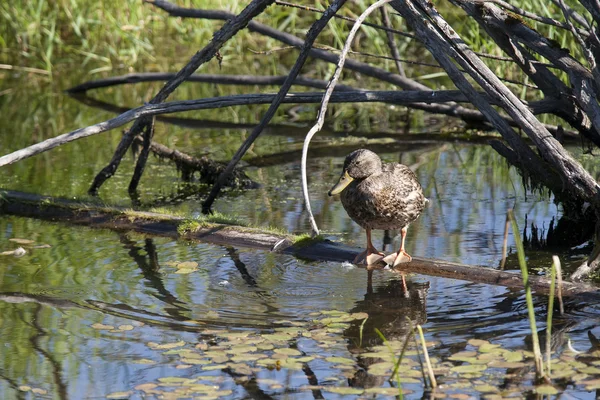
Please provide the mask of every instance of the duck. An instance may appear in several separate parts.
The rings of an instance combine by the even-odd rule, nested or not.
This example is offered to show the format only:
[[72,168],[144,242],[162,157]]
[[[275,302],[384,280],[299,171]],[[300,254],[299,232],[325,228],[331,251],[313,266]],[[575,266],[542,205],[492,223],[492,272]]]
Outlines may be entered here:
[[[353,263],[357,264],[364,260],[369,265],[372,258],[379,259],[385,257],[384,253],[377,250],[372,242],[371,233],[372,229],[391,230],[401,230],[401,246],[390,264],[393,268],[400,263],[412,261],[412,257],[406,252],[405,241],[409,225],[419,217],[425,208],[429,201],[425,196],[415,173],[408,166],[398,163],[384,163],[378,155],[372,151],[365,149],[358,149],[349,154],[345,159],[342,173],[338,181],[327,194],[331,196],[339,194],[343,206],[350,218],[366,231],[367,245],[366,250],[356,256]],[[382,257],[369,257],[374,254]]]

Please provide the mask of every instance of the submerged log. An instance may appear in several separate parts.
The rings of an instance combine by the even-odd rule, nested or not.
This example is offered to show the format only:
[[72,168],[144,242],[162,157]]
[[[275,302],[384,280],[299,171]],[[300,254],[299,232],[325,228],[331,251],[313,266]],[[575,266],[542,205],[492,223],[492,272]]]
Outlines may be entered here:
[[[190,219],[171,215],[109,207],[99,204],[92,204],[20,192],[0,190],[0,213],[75,224],[118,231],[133,231],[151,235],[170,237],[176,239],[195,240],[222,245],[238,246],[289,254],[299,258],[316,261],[345,262],[353,259],[362,250],[329,240],[299,238],[291,235],[284,235],[257,228],[222,224],[211,222],[210,217],[203,219]],[[488,267],[474,266],[438,260],[414,257],[412,262],[400,265],[399,271],[462,280],[478,283],[502,286],[517,290],[523,289],[523,282],[519,273],[496,270]],[[563,281],[562,294],[566,296],[580,295],[590,299],[600,300],[600,288],[586,284]],[[530,286],[539,294],[548,294],[550,286],[549,278],[537,276],[530,276]]]

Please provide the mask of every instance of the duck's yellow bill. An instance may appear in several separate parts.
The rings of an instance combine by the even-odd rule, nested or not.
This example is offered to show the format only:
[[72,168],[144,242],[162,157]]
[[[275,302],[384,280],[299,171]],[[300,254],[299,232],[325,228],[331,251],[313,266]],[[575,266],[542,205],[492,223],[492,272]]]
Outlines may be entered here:
[[349,176],[348,172],[344,171],[339,180],[328,193],[329,195],[330,196],[338,194],[342,192],[353,180],[353,178]]

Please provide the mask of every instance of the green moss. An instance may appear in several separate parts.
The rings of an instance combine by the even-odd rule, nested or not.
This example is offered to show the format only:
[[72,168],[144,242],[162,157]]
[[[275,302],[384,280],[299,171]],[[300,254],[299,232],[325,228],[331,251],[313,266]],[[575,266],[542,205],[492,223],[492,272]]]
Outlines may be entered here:
[[295,247],[306,247],[312,245],[316,243],[323,242],[325,239],[325,237],[321,235],[314,236],[314,237],[309,234],[304,233],[306,234],[295,235],[292,240]]

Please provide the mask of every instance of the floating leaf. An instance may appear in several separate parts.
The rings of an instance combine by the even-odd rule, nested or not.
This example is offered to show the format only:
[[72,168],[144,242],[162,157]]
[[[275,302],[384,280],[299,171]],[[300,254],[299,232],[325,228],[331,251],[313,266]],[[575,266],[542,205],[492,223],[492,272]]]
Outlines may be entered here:
[[130,397],[133,393],[132,391],[125,391],[121,392],[114,392],[106,396],[107,399],[125,399]]
[[590,367],[582,368],[578,368],[578,371],[581,373],[593,375],[597,375],[600,374],[600,368],[596,367],[588,366]]
[[466,358],[472,358],[477,356],[477,352],[475,351],[462,351],[454,354],[447,358],[450,360],[454,360],[461,361]]
[[390,362],[378,362],[380,363],[376,363],[369,365],[368,370],[369,374],[377,376],[381,376],[388,375],[394,367],[394,363]]
[[520,368],[527,366],[528,365],[522,362],[511,362],[495,361],[491,361],[489,364],[490,367],[501,368],[509,369]]
[[147,391],[152,390],[158,387],[159,386],[153,383],[143,383],[145,384],[140,384],[134,387],[135,390],[142,391]]
[[273,350],[274,353],[289,356],[299,356],[303,354],[299,351],[295,349],[289,348],[278,348]]
[[156,362],[150,359],[147,359],[144,358],[140,359],[134,360],[131,362],[138,364],[155,364]]
[[162,349],[164,350],[169,349],[173,349],[175,348],[184,346],[186,343],[185,341],[178,341],[180,342],[168,343],[164,344],[160,344],[156,345],[155,349]]
[[175,265],[176,268],[181,269],[195,269],[198,267],[198,263],[193,261],[188,261],[186,262],[182,262]]
[[118,328],[119,330],[124,331],[130,331],[134,329],[134,327],[133,325],[125,324],[123,325],[119,325]]
[[18,387],[18,390],[25,392],[30,391],[32,388],[30,386],[24,385],[22,385]]
[[323,387],[324,392],[325,391],[342,395],[359,395],[363,393],[364,389],[348,387],[338,387],[327,386]]
[[177,274],[189,274],[194,272],[198,270],[194,268],[181,268],[174,272]]
[[98,330],[113,330],[114,328],[114,326],[110,325],[106,325],[99,323],[95,323],[91,325],[92,328]]
[[[387,396],[395,396],[399,395],[399,390],[400,389],[396,388],[372,387],[374,388],[368,388],[364,390],[365,395],[366,394],[373,394],[378,395],[376,394]],[[412,393],[412,391],[404,389],[403,390],[403,394],[408,394]]]
[[180,385],[186,383],[192,383],[196,381],[195,379],[192,379],[180,377],[170,376],[172,377],[162,377],[158,378],[158,381],[162,384],[178,384]]
[[268,356],[264,354],[242,354],[231,357],[232,362],[249,362],[258,360],[262,358],[266,358]]
[[534,389],[537,394],[548,395],[553,395],[558,394],[558,390],[552,386],[550,385],[540,385],[542,386],[538,386]]
[[484,365],[463,365],[459,366],[456,366],[451,368],[452,373],[453,372],[460,373],[474,373],[481,372],[487,369],[488,368]]
[[341,357],[329,357],[325,358],[325,360],[331,363],[336,364],[355,365],[356,363],[356,361],[352,359]]
[[504,359],[508,362],[518,362],[523,360],[523,354],[519,352],[507,351],[506,350],[503,354]]
[[474,339],[469,339],[467,343],[472,346],[477,347],[481,346],[485,344],[490,344],[490,342],[486,340]]
[[182,357],[180,360],[182,363],[196,365],[207,365],[211,363],[211,361],[202,359],[192,358],[188,358]]
[[500,349],[500,345],[497,344],[485,343],[481,345],[478,350],[483,353],[493,352],[499,350],[502,352],[505,350]]
[[474,386],[474,388],[475,390],[482,393],[494,393],[499,392],[499,389],[495,386],[487,384],[482,384],[484,385],[480,385]]
[[232,354],[240,354],[257,351],[257,347],[255,346],[242,345],[238,345],[233,347],[224,351],[227,353]]

